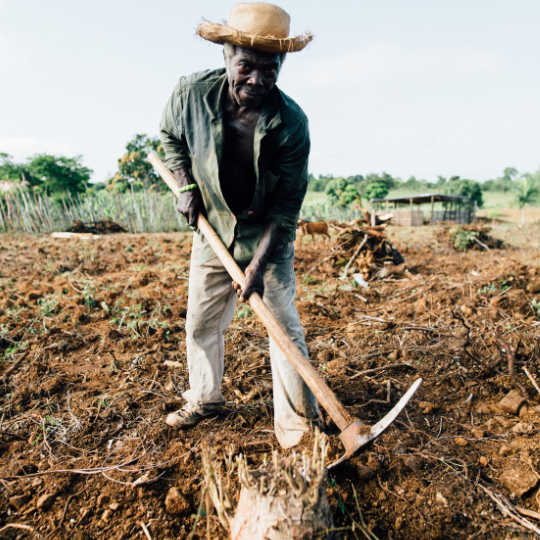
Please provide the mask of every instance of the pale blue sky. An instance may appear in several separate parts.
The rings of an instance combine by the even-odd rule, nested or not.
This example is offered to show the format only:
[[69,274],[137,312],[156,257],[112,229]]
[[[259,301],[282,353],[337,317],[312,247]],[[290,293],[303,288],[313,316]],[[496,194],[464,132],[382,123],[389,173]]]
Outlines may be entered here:
[[[317,37],[307,50],[289,55],[278,85],[304,108],[309,117],[312,137],[311,172],[350,175],[385,171],[406,179],[412,175],[434,181],[438,174],[484,180],[499,175],[504,167],[513,166],[522,172],[536,170],[540,167],[540,0],[350,0],[320,1],[283,0],[278,4],[291,14],[293,32],[312,31]],[[125,143],[136,133],[157,134],[161,112],[179,76],[222,65],[222,48],[193,36],[201,17],[217,22],[227,18],[234,1],[200,0],[0,0],[0,151],[11,153],[19,160],[41,151],[70,155],[83,154],[86,165],[94,169],[94,181],[102,181],[115,172],[117,158],[122,155]]]

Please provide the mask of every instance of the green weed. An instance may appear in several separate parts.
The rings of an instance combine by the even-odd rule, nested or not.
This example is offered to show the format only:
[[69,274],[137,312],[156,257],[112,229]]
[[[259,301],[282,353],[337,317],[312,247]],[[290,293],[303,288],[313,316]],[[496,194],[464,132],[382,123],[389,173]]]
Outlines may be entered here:
[[493,284],[489,284],[491,285],[485,286],[483,287],[478,290],[478,294],[483,295],[485,294],[497,292],[497,289],[495,285]]

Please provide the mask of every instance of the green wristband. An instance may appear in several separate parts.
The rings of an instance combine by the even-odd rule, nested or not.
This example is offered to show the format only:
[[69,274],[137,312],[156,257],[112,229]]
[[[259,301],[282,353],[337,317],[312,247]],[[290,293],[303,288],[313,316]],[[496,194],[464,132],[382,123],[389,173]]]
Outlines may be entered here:
[[179,189],[179,193],[181,193],[195,189],[198,187],[197,184],[194,183]]

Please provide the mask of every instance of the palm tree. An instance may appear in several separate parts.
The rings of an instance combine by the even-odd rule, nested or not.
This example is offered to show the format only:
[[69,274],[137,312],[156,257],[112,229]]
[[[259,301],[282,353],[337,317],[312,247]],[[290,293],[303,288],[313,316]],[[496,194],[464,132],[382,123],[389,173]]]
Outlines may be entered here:
[[516,201],[520,209],[522,209],[522,227],[525,223],[525,206],[532,203],[537,201],[540,193],[538,187],[530,182],[527,177],[523,181],[515,184],[514,189],[516,193]]

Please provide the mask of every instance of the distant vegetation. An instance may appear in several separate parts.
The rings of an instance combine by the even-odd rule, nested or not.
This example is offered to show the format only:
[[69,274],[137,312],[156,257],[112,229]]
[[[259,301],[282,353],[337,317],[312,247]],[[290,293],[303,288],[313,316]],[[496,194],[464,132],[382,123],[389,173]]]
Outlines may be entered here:
[[10,154],[0,153],[0,187],[4,192],[12,187],[33,189],[35,192],[57,198],[64,194],[72,194],[83,193],[88,189],[92,170],[82,165],[82,157],[78,156],[71,158],[46,154],[37,154],[22,163],[14,163]]
[[332,204],[347,205],[354,201],[366,204],[373,198],[384,198],[391,192],[398,192],[402,194],[413,194],[435,192],[444,194],[471,197],[471,201],[476,201],[480,208],[484,205],[484,193],[506,193],[511,197],[511,201],[519,207],[538,205],[540,193],[540,170],[534,173],[520,173],[514,168],[506,168],[500,177],[481,183],[471,179],[463,179],[458,176],[447,178],[439,176],[437,182],[430,182],[412,177],[405,181],[384,172],[380,174],[357,175],[346,177],[335,177],[331,175],[321,175],[317,178],[311,174],[309,178],[308,190],[315,192],[324,192],[327,196],[327,201]]
[[[170,215],[163,205],[173,203],[168,189],[146,159],[148,153],[154,150],[163,160],[164,156],[159,139],[139,133],[127,142],[124,154],[118,158],[118,170],[106,182],[90,183],[92,170],[83,165],[81,156],[71,157],[37,154],[18,164],[7,153],[0,153],[0,230],[22,230],[37,231],[62,230],[71,218],[88,219],[99,216],[115,219],[131,231],[179,229],[181,225],[176,216]],[[302,215],[308,219],[345,218],[355,215],[359,208],[368,206],[370,200],[396,194],[402,195],[435,192],[452,195],[468,196],[482,208],[486,193],[491,200],[501,194],[504,200],[523,210],[523,221],[526,207],[538,206],[540,197],[540,170],[534,173],[520,173],[514,168],[508,167],[500,177],[481,183],[471,179],[463,179],[458,176],[447,178],[439,176],[435,183],[413,177],[405,181],[386,173],[335,177],[331,175],[309,175],[308,196]],[[152,223],[144,224],[145,219],[149,219]]]

